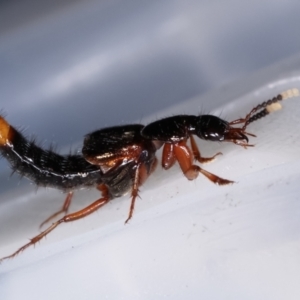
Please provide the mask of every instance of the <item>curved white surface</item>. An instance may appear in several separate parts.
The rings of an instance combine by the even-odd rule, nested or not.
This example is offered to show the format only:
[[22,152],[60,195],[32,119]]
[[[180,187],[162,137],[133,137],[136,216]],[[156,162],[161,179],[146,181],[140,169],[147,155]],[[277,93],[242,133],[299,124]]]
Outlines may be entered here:
[[[237,182],[231,186],[217,187],[201,176],[193,182],[188,182],[177,167],[167,172],[158,169],[141,189],[141,200],[137,201],[134,217],[128,225],[124,225],[130,202],[126,196],[113,201],[96,213],[82,220],[62,225],[35,247],[0,265],[0,299],[184,299],[299,299],[300,202],[299,189],[300,146],[299,135],[300,97],[283,102],[283,109],[249,126],[249,131],[258,136],[250,139],[256,146],[247,150],[232,144],[199,142],[202,153],[207,157],[221,150],[224,155],[204,167],[212,172]],[[227,10],[216,2],[197,4],[191,0],[191,7],[155,3],[142,9],[133,4],[123,14],[105,2],[88,1],[88,5],[82,3],[0,36],[1,59],[3,74],[0,89],[2,103],[11,124],[29,126],[27,132],[56,141],[68,151],[70,144],[76,144],[84,134],[99,127],[139,121],[146,123],[161,117],[181,113],[196,113],[208,110],[229,120],[242,117],[255,105],[293,87],[300,88],[300,55],[268,67],[221,89],[216,87],[260,67],[262,53],[267,57],[271,51],[262,51],[271,42],[262,38],[259,45],[255,43],[242,56],[244,44],[233,33],[251,32],[255,41],[256,27],[267,22],[266,28],[273,28],[279,22],[276,16],[280,15],[291,29],[295,27],[292,10],[297,11],[297,3],[289,6],[277,4],[273,9],[273,18],[266,19],[255,0],[250,8],[242,7],[238,1],[228,1]],[[25,243],[38,232],[38,225],[62,204],[63,196],[54,190],[34,189],[24,178],[18,186],[18,178],[14,176],[8,181],[8,169],[5,161],[1,161],[0,238],[0,257],[7,255]],[[72,207],[73,212],[100,196],[98,191],[81,191],[76,194]],[[287,27],[278,26],[271,37],[276,40]],[[291,49],[299,49],[296,39],[288,48],[281,57],[289,56]],[[234,21],[233,6],[238,10],[240,28]],[[234,58],[239,62],[249,59],[244,65],[235,70]],[[82,30],[82,38],[78,39],[78,30]],[[243,48],[232,46],[232,40]],[[148,37],[143,36],[143,23]],[[223,27],[214,21],[220,19]],[[198,28],[211,28],[207,32]],[[261,51],[255,52],[261,44]]]

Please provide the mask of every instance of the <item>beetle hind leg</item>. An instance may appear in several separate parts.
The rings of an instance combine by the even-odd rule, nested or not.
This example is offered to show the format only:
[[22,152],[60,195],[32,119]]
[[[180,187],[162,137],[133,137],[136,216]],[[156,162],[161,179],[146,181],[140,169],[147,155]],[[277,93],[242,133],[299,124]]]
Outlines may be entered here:
[[59,214],[64,213],[64,215],[67,215],[71,202],[74,192],[72,191],[67,194],[66,198],[62,207],[59,211],[56,212],[51,215],[45,220],[40,224],[40,228],[41,228],[47,223],[48,223],[59,215]]
[[4,257],[0,259],[0,263],[4,260],[15,257],[17,255],[22,252],[29,247],[34,245],[51,232],[59,225],[63,223],[71,222],[85,217],[86,216],[94,212],[109,202],[110,199],[107,187],[106,186],[102,184],[102,185],[98,186],[102,193],[102,197],[95,201],[93,203],[86,207],[76,212],[65,215],[64,217],[53,223],[53,224],[36,236],[30,239],[28,243],[21,247],[11,255]]

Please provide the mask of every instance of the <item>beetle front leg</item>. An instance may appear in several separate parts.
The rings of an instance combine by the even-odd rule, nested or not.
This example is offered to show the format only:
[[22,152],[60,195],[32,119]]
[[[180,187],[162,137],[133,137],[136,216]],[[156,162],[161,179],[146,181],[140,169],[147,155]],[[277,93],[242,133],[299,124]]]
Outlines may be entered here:
[[189,180],[193,180],[197,178],[199,174],[200,173],[201,173],[214,183],[220,185],[224,185],[231,184],[234,182],[233,181],[225,179],[222,178],[205,170],[200,167],[196,165],[193,165],[193,155],[191,150],[187,146],[185,141],[181,141],[181,142],[174,144],[174,153],[183,173],[187,178]]
[[193,154],[194,155],[194,159],[201,163],[205,163],[212,162],[215,158],[217,156],[223,154],[220,152],[216,153],[214,156],[210,157],[202,157],[198,147],[193,136],[191,134],[190,137],[190,141]]

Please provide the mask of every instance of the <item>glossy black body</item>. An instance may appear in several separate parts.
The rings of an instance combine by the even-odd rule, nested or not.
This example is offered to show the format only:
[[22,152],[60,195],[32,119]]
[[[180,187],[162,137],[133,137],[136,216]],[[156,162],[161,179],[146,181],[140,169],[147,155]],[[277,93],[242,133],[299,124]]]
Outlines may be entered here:
[[146,169],[147,176],[150,175],[156,161],[155,153],[156,149],[155,145],[152,141],[141,136],[141,131],[144,126],[140,124],[135,124],[131,125],[128,125],[105,128],[89,134],[85,137],[82,153],[86,160],[93,164],[98,165],[102,172],[102,181],[107,187],[112,198],[121,196],[127,192],[133,186],[133,182],[136,170],[139,165],[143,164]]
[[52,187],[67,191],[89,187],[95,187],[102,183],[107,186],[111,198],[119,197],[129,191],[132,186],[136,170],[140,163],[144,165],[149,175],[156,160],[155,154],[156,150],[155,144],[150,140],[143,138],[140,133],[144,126],[139,124],[129,125],[119,126],[102,129],[89,134],[85,137],[84,144],[82,151],[83,155],[68,155],[64,156],[56,153],[52,150],[45,150],[38,146],[35,141],[30,141],[23,136],[19,131],[12,127],[12,140],[8,143],[0,147],[1,154],[9,161],[13,171],[29,179],[38,185]]
[[30,141],[27,139],[18,131],[15,128],[11,127],[12,133],[12,140],[7,144],[0,147],[1,154],[9,161],[13,172],[17,172],[22,176],[26,177],[35,183],[40,186],[47,186],[57,188],[65,191],[87,187],[96,185],[101,183],[102,174],[98,167],[90,164],[80,155],[65,155],[65,156],[55,153],[52,149],[45,150],[38,146],[34,140]]
[[148,139],[161,141],[165,143],[175,143],[188,138],[192,134],[196,135],[200,138],[205,140],[214,141],[223,141],[227,132],[230,128],[229,123],[215,116],[211,115],[202,115],[198,116],[188,115],[178,115],[159,120],[151,123],[144,127],[141,132],[142,136]]

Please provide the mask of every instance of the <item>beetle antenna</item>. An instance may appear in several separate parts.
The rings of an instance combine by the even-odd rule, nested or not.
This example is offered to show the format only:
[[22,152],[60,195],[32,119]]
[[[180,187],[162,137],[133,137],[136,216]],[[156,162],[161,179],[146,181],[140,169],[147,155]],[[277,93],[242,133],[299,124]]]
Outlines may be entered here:
[[293,88],[283,92],[275,97],[258,105],[252,109],[250,113],[245,117],[245,123],[243,127],[244,131],[248,125],[253,122],[260,119],[273,112],[281,109],[282,105],[279,103],[280,101],[299,96],[299,91],[297,88]]

